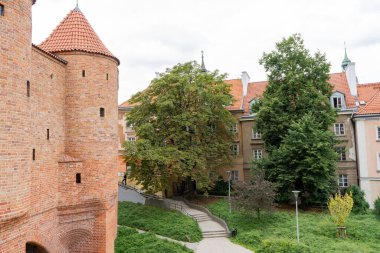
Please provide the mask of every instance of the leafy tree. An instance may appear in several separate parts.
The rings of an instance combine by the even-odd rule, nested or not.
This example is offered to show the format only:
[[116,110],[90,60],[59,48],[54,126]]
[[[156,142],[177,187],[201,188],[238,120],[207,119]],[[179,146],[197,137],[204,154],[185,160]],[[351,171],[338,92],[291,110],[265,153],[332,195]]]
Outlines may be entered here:
[[264,171],[259,170],[255,170],[255,171],[250,182],[239,181],[235,181],[233,185],[232,199],[234,207],[246,211],[250,211],[255,210],[259,219],[260,217],[260,212],[263,210],[272,211],[274,206],[274,201],[276,194],[274,186],[271,182],[265,180],[265,176]]
[[269,53],[265,53],[260,61],[267,72],[269,84],[260,102],[255,105],[253,109],[257,114],[256,119],[256,127],[261,133],[269,156],[261,161],[257,165],[265,170],[267,178],[279,187],[279,200],[286,201],[292,198],[291,191],[295,189],[301,190],[303,202],[312,201],[326,200],[336,187],[336,153],[334,149],[334,140],[330,128],[336,117],[336,112],[330,105],[329,98],[332,93],[332,86],[328,83],[330,66],[325,56],[319,52],[312,56],[306,48],[300,35],[295,34],[276,44],[276,49]]
[[368,202],[365,199],[365,193],[359,187],[355,185],[351,185],[348,189],[347,187],[347,192],[351,194],[353,198],[354,204],[353,209],[353,213],[358,214],[364,214],[368,212],[369,206]]
[[189,62],[184,64],[179,64],[161,74],[153,80],[147,89],[131,97],[130,102],[138,105],[127,115],[127,122],[133,125],[138,137],[137,143],[126,143],[124,155],[126,160],[131,167],[131,177],[143,185],[146,190],[158,191],[170,188],[172,180],[190,179],[196,180],[198,189],[209,188],[209,172],[214,172],[218,169],[228,165],[230,158],[230,145],[232,141],[232,134],[229,128],[235,121],[232,115],[225,107],[233,102],[230,93],[230,86],[224,82],[225,76],[216,71],[212,72],[204,72],[200,66],[194,62]]
[[374,205],[374,212],[377,217],[380,218],[380,197],[379,197],[375,200]]

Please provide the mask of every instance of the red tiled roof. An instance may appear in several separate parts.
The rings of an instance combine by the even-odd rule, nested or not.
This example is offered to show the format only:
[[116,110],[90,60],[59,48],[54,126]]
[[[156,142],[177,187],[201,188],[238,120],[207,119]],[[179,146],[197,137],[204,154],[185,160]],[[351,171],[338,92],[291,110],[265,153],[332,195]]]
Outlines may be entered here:
[[[350,94],[348,82],[345,73],[334,73],[330,74],[329,82],[333,87],[333,92],[337,91],[343,93],[346,98],[346,103],[348,108],[352,108],[355,107],[355,97]],[[261,81],[259,82],[252,82],[248,84],[248,88],[246,97],[244,97],[243,106],[245,114],[249,112],[249,102],[253,99],[262,97],[263,94],[268,84],[268,81]],[[241,109],[242,95],[242,91],[243,87],[241,79],[234,79],[232,80],[227,80],[224,82],[231,84],[231,93],[234,97],[235,101],[233,105],[226,109],[232,110]]]
[[78,8],[73,9],[56,28],[47,39],[40,44],[39,47],[48,52],[52,53],[72,51],[80,51],[99,54],[111,57],[119,62],[119,60],[107,49],[91,26],[87,19]]
[[331,72],[330,77],[328,82],[333,86],[333,92],[337,91],[342,93],[345,95],[346,103],[347,108],[353,108],[356,106],[355,103],[355,97],[351,95],[346,75],[343,71],[339,73],[332,73]]
[[247,96],[244,99],[244,112],[249,112],[250,110],[249,105],[251,100],[255,99],[256,98],[261,98],[263,95],[264,91],[265,91],[268,84],[268,81],[263,81],[259,82],[252,82],[248,84]]
[[242,97],[242,93],[243,87],[241,79],[234,79],[230,80],[225,80],[225,84],[226,83],[231,85],[231,94],[234,100],[232,105],[227,107],[228,110],[239,110],[241,109]]
[[367,104],[361,106],[357,114],[359,115],[374,114],[380,114],[380,83],[370,83],[368,84],[362,84],[358,85],[358,91],[359,101],[363,101]]
[[137,103],[130,103],[128,99],[127,101],[126,101],[119,105],[119,107],[133,107],[137,105]]

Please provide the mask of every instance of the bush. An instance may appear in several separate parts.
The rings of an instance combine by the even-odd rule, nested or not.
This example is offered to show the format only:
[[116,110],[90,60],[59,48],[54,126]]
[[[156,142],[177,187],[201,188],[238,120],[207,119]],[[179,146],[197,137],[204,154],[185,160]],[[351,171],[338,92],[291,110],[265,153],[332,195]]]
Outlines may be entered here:
[[352,211],[353,213],[358,214],[366,214],[369,208],[369,204],[366,202],[365,197],[365,193],[359,187],[355,185],[351,185],[347,190],[348,193],[352,193],[352,196],[354,201],[354,205]]
[[168,253],[166,252],[175,253],[189,253],[193,252],[193,251],[177,243],[172,242],[164,240],[158,238],[153,234],[148,233],[140,234],[134,229],[126,227],[118,227],[117,239],[115,241],[115,253]]
[[380,218],[380,196],[375,200],[374,205],[374,212],[377,217]]
[[307,253],[311,252],[310,248],[304,244],[298,243],[294,241],[283,239],[267,239],[269,240],[264,240],[260,248],[258,249],[257,253]]
[[210,189],[208,193],[211,195],[222,196],[227,196],[228,194],[228,182],[224,181],[223,178],[224,177],[219,177],[217,181],[216,180],[214,187]]

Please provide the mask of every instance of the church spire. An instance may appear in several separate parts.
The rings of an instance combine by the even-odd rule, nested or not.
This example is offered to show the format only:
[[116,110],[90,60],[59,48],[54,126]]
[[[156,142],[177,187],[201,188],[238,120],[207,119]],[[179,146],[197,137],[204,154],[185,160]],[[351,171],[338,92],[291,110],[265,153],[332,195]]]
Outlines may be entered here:
[[345,53],[344,60],[343,58],[342,65],[341,64],[343,71],[345,71],[347,66],[349,65],[347,64],[351,63],[351,60],[348,58],[347,53],[346,47],[346,43],[344,43]]
[[204,59],[204,52],[203,49],[201,52],[202,56],[202,61],[201,66],[202,72],[207,72],[207,70],[205,66]]

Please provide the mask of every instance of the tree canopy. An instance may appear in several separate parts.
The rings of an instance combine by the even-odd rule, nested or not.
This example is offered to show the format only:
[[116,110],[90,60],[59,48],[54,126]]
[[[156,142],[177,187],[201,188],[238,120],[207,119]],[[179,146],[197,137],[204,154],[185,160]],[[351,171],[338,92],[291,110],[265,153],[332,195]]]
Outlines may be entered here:
[[143,185],[145,189],[156,191],[168,189],[174,179],[184,179],[189,178],[196,180],[198,188],[207,188],[209,184],[209,173],[227,165],[230,160],[230,145],[232,141],[232,134],[229,127],[234,123],[233,115],[225,108],[233,102],[230,93],[230,86],[224,82],[226,75],[221,74],[217,71],[211,72],[205,72],[195,61],[182,64],[178,64],[155,78],[147,89],[138,93],[131,98],[129,102],[137,104],[127,116],[127,122],[132,125],[138,137],[136,143],[126,142],[124,154],[126,162],[132,167],[130,177],[136,180]]
[[264,159],[258,165],[265,169],[267,177],[278,186],[280,199],[286,201],[292,197],[291,190],[297,189],[302,191],[303,197],[313,200],[326,200],[334,188],[336,180],[336,174],[335,170],[337,157],[335,152],[333,135],[330,128],[336,117],[336,112],[330,105],[329,98],[332,93],[332,87],[328,82],[330,65],[327,61],[325,55],[318,52],[313,55],[305,48],[301,35],[295,34],[276,44],[276,49],[269,53],[265,53],[260,61],[267,73],[269,84],[260,101],[253,109],[256,114],[256,127],[261,132],[265,147],[268,152],[268,157]]

